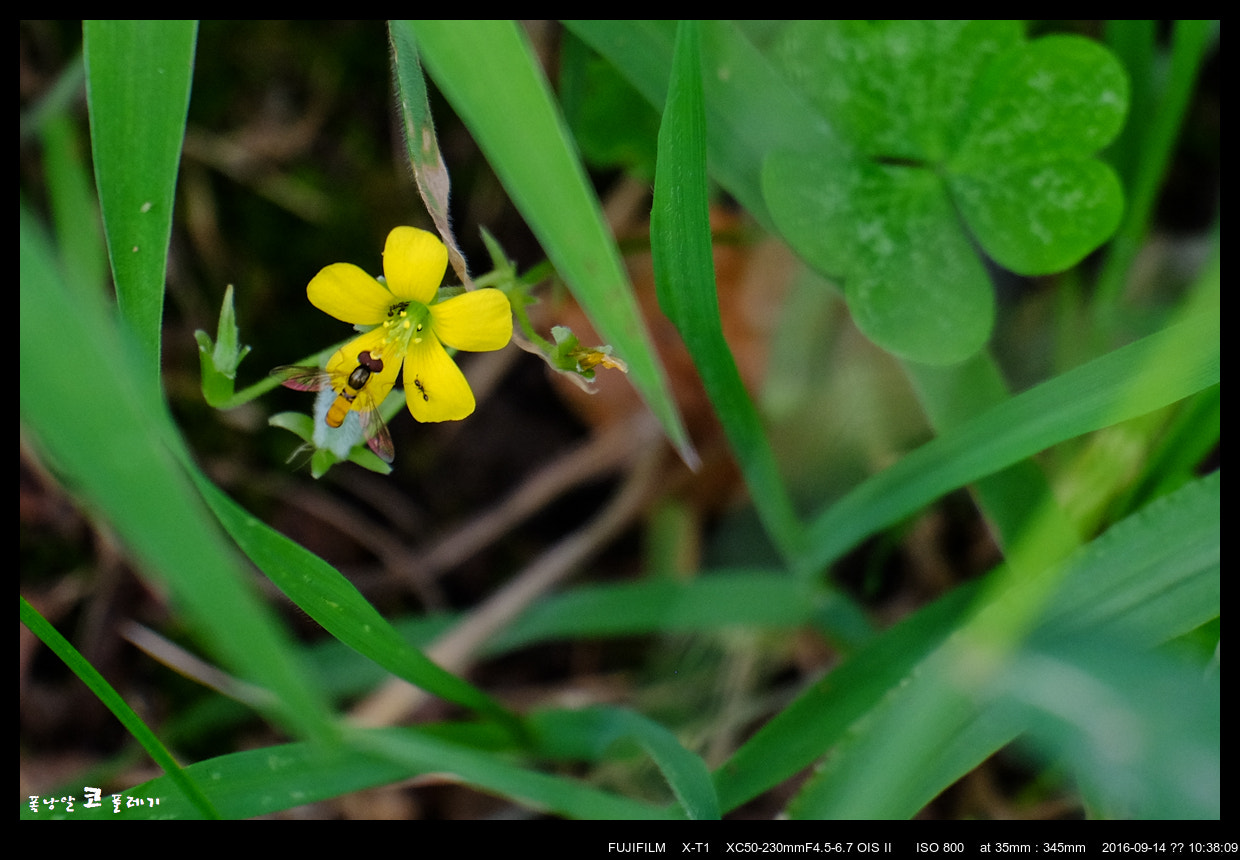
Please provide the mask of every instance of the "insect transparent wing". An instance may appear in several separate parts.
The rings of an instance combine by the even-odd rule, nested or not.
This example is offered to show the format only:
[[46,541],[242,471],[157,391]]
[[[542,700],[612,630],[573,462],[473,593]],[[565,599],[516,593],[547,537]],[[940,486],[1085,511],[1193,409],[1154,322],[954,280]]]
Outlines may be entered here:
[[282,366],[271,370],[270,375],[280,379],[282,385],[291,389],[303,391],[317,391],[333,387],[331,375],[320,368],[304,366]]
[[388,430],[376,403],[367,391],[362,391],[359,396],[359,402],[363,404],[358,410],[364,437],[373,453],[385,462],[393,463],[395,455],[394,446]]

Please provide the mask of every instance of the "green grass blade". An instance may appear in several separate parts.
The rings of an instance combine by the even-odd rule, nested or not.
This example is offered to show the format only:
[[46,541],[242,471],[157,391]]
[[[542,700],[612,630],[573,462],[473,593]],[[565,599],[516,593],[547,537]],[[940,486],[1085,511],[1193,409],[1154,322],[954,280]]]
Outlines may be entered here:
[[[721,629],[740,628],[792,631],[812,625],[821,625],[840,612],[846,598],[816,582],[794,578],[783,570],[704,570],[688,581],[654,577],[635,582],[582,586],[541,599],[485,645],[482,652],[491,659],[541,642],[679,633],[714,633]],[[383,671],[374,661],[335,639],[317,644],[312,650],[327,688],[340,697],[358,695],[382,681]],[[391,624],[410,647],[424,648],[463,620],[456,612],[396,619]],[[473,708],[473,703],[453,698],[460,703]]]
[[1157,100],[1155,73],[1157,65],[1158,22],[1152,19],[1142,20],[1110,20],[1105,23],[1104,41],[1123,65],[1129,79],[1130,91],[1130,108],[1129,119],[1119,135],[1105,151],[1106,158],[1113,165],[1125,188],[1127,201],[1131,204],[1133,183],[1136,174],[1142,137],[1148,130],[1145,122],[1133,122],[1134,117],[1150,117],[1156,108]]
[[547,711],[535,716],[532,721],[545,743],[544,753],[560,756],[571,750],[577,757],[593,760],[601,758],[615,744],[636,744],[656,763],[688,817],[695,820],[716,820],[720,818],[720,809],[709,771],[701,758],[683,747],[667,728],[635,712],[613,707],[593,707],[574,711],[561,710]]
[[444,670],[406,642],[352,584],[335,569],[309,551],[258,521],[202,476],[196,478],[206,500],[240,548],[291,600],[337,639],[396,675],[433,694],[488,715],[506,725],[515,736],[522,732],[519,719],[490,697],[466,681]]
[[1111,318],[1127,280],[1128,273],[1149,227],[1151,213],[1162,185],[1172,150],[1179,135],[1206,51],[1217,33],[1217,22],[1198,21],[1177,21],[1174,25],[1170,66],[1163,91],[1142,105],[1145,111],[1129,115],[1129,124],[1141,123],[1141,130],[1133,135],[1141,142],[1133,146],[1135,165],[1128,191],[1128,204],[1119,228],[1110,245],[1106,261],[1098,278],[1094,301],[1095,308],[1106,321]]
[[[1076,528],[1062,512],[1043,503],[1051,496],[1050,486],[1040,467],[1031,460],[1023,460],[977,480],[970,488],[1000,548],[1006,550],[1040,518],[1045,550],[1060,557],[1073,549],[1081,542]],[[927,417],[938,435],[943,435],[1012,397],[1006,382],[989,350],[984,349],[959,365],[940,367],[903,362],[905,372]]]
[[1220,615],[1221,473],[1214,472],[1154,501],[1118,523],[1074,555],[1061,586],[1043,617],[1045,626],[1122,629],[1142,647],[1152,647],[1179,636]]
[[827,611],[835,597],[815,583],[798,579],[778,571],[722,571],[698,573],[690,582],[652,577],[636,582],[578,587],[535,604],[488,646],[488,653],[500,653],[534,643],[558,639],[592,638],[678,632],[708,632],[728,627],[760,627],[791,630],[811,622],[820,613]]
[[594,194],[549,89],[525,40],[512,22],[479,21],[423,22],[392,22],[393,30],[412,25],[423,63],[469,129],[555,267],[603,337],[628,364],[630,376],[683,458],[692,464],[698,461],[667,387],[662,368],[639,313],[632,289]]
[[[960,631],[924,659],[842,738],[826,766],[809,781],[789,811],[798,818],[906,818],[995,750],[987,745],[963,746],[960,740],[1001,739],[1041,722],[1051,747],[1074,752],[1083,777],[1120,797],[1131,797],[1139,817],[1169,817],[1218,805],[1217,792],[1201,791],[1193,783],[1209,776],[1207,763],[1219,755],[1204,712],[1211,708],[1211,689],[1201,683],[1200,666],[1169,667],[1163,657],[1148,650],[1219,615],[1220,608],[1220,477],[1217,472],[1187,486],[1121,522],[1072,557],[1062,572],[1062,586],[1044,608],[1042,627],[1008,654],[985,637],[987,628],[1003,626],[1005,617],[1025,614],[1024,602],[1041,598],[1023,582],[997,595]],[[1149,688],[1179,689],[1176,698],[1149,694]],[[1179,740],[1167,727],[1181,725],[1192,736]],[[1123,762],[1104,761],[1117,753],[1111,742],[1123,745]],[[1066,725],[1047,724],[1045,716],[1066,717]],[[1141,782],[1172,789],[1134,790]],[[1111,735],[1126,732],[1121,742]]]
[[197,22],[158,20],[86,21],[83,28],[91,141],[97,185],[121,314],[135,331],[144,355],[149,383],[158,378],[164,285],[177,173],[189,99],[197,30]]
[[265,688],[271,699],[260,704],[266,714],[294,735],[327,740],[335,733],[324,702],[294,659],[292,645],[253,592],[240,559],[222,534],[179,464],[189,457],[156,388],[145,383],[146,357],[96,295],[84,290],[69,291],[55,266],[55,253],[34,220],[20,211],[20,325],[23,346],[19,392],[21,420],[48,463],[74,491],[101,513],[140,562],[143,571],[157,579],[213,654],[246,681]]
[[1220,367],[1220,321],[1217,313],[1207,311],[1078,367],[1009,400],[914,451],[893,466],[865,482],[819,516],[809,528],[809,544],[802,569],[809,574],[822,570],[862,539],[912,513],[944,493],[995,472],[1058,443],[1168,405],[1219,382]]
[[[769,230],[774,226],[761,188],[761,167],[768,153],[777,150],[800,150],[812,141],[818,152],[844,147],[819,112],[810,108],[733,22],[702,21],[701,26],[703,66],[707,71],[703,79],[709,161],[713,176]],[[658,110],[663,110],[671,68],[676,29],[672,21],[566,21],[566,26],[607,60]]]
[[184,793],[186,798],[202,817],[216,819],[220,817],[197,783],[186,774],[179,764],[155,734],[132,709],[106,679],[23,597],[20,601],[20,614],[22,623],[83,681],[101,703],[105,705],[147,752],[155,763],[163,769],[173,783]]
[[[428,774],[450,774],[460,782],[497,795],[508,797],[533,809],[578,819],[665,819],[676,815],[665,808],[616,795],[568,778],[543,774],[511,763],[506,753],[480,749],[443,737],[433,729],[350,730],[343,745],[326,747],[297,743],[225,755],[186,767],[191,777],[207,784],[209,797],[224,818],[235,819],[258,816]],[[164,798],[160,807],[113,810],[84,810],[74,818],[126,818],[138,820],[195,817],[193,809],[172,792],[168,777],[161,777],[126,790],[131,796]]]
[[786,491],[758,413],[743,384],[722,330],[716,287],[709,216],[705,116],[702,89],[699,38],[696,22],[683,22],[678,33],[673,71],[659,136],[651,230],[651,243],[657,292],[661,307],[678,329],[696,365],[715,412],[720,419],[764,525],[787,559],[794,558],[801,539],[801,526]]
[[66,112],[48,115],[41,126],[40,133],[46,159],[46,173],[57,247],[61,250],[60,261],[70,287],[101,293],[107,283],[108,264],[89,159],[82,144],[77,120]]
[[951,633],[979,591],[978,583],[970,583],[957,589],[883,633],[816,684],[812,685],[753,735],[714,774],[722,809],[729,811],[805,769],[826,752],[926,655]]
[[[997,573],[958,589],[889,630],[805,692],[753,736],[715,775],[723,810],[729,810],[796,773],[856,732],[866,736],[830,781],[818,782],[800,802],[805,816],[855,815],[877,817],[908,817],[935,794],[1017,735],[1026,724],[1009,713],[991,711],[964,697],[949,698],[945,678],[960,677],[958,671],[944,675],[934,656],[960,624],[971,605],[997,577]],[[1041,613],[1040,637],[1065,629],[1114,631],[1115,641],[1147,649],[1192,629],[1219,614],[1219,476],[1215,474],[1185,487],[1122,522],[1072,556],[1065,566],[1061,586]],[[851,790],[859,790],[877,760],[885,758],[885,744],[900,744],[903,756],[930,757],[911,780],[906,758],[886,776],[902,785],[864,791],[866,808],[843,807]],[[933,666],[941,696],[918,692],[925,700],[902,697],[905,678],[925,676]],[[940,717],[929,738],[921,732],[932,713]],[[869,722],[882,719],[887,730],[870,732]],[[886,702],[894,697],[899,704],[889,710]],[[900,726],[890,723],[904,713]],[[890,803],[882,797],[890,787]]]
[[466,748],[414,730],[387,730],[351,734],[350,739],[356,748],[380,753],[391,760],[421,767],[424,772],[444,771],[455,774],[465,783],[508,798],[527,806],[571,818],[586,819],[662,819],[679,817],[675,810],[612,794],[574,780],[532,771],[510,763],[500,755]]

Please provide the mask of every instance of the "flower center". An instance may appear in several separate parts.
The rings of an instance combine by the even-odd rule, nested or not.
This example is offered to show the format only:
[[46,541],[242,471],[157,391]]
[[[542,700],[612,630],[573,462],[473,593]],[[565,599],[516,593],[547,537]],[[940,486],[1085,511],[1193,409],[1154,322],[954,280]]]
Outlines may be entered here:
[[383,354],[393,353],[404,356],[411,343],[420,343],[429,332],[430,318],[429,310],[424,304],[414,301],[401,301],[391,305],[388,310],[387,317],[382,324],[385,334]]

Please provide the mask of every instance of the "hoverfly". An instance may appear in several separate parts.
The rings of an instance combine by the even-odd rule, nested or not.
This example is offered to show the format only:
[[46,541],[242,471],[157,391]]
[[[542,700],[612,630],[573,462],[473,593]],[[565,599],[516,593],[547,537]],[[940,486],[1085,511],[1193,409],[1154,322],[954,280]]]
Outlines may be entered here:
[[275,368],[271,373],[282,380],[281,384],[289,388],[302,391],[322,391],[330,389],[337,395],[327,412],[325,422],[330,428],[340,428],[355,402],[361,403],[357,410],[363,434],[370,449],[385,462],[392,463],[395,455],[392,440],[380,413],[372,391],[366,387],[372,375],[383,371],[382,359],[372,357],[368,350],[358,353],[358,365],[349,374],[343,384],[336,384],[337,376],[317,367],[287,366]]

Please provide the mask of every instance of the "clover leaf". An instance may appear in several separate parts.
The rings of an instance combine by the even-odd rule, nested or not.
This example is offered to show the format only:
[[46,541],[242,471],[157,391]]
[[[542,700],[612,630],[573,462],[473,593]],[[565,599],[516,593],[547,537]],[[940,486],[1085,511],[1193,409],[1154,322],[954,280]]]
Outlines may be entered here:
[[803,22],[790,25],[773,50],[775,63],[849,146],[817,146],[809,139],[796,149],[771,152],[762,168],[763,193],[778,228],[810,264],[841,281],[857,326],[885,349],[915,361],[947,365],[968,358],[988,341],[994,317],[993,289],[977,247],[998,263],[1020,274],[1046,274],[1073,266],[1114,232],[1122,212],[1122,189],[1112,169],[1092,156],[1118,134],[1127,110],[1128,86],[1121,64],[1102,46],[1078,36],[1054,36],[1027,42],[1012,22],[880,22]]

